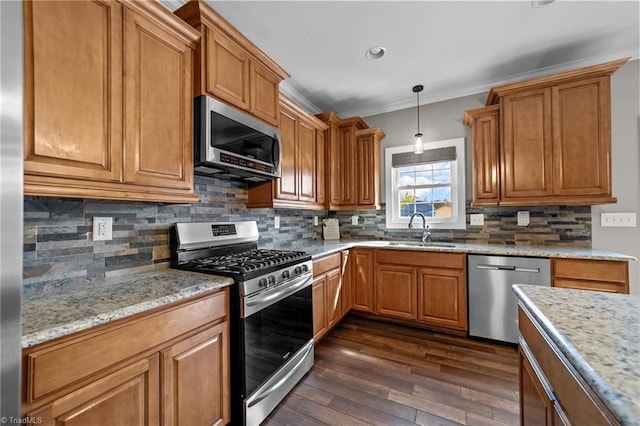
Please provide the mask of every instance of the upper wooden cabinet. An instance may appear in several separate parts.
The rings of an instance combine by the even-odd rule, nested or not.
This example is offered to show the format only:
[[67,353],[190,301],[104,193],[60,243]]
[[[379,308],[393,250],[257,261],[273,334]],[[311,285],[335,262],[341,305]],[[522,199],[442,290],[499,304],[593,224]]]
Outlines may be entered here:
[[[270,207],[323,209],[323,204],[318,199],[318,180],[324,181],[324,176],[320,176],[318,170],[324,171],[324,156],[317,156],[319,140],[320,147],[324,147],[323,133],[327,125],[305,111],[282,94],[280,101],[280,119],[279,126],[281,134],[281,177],[270,181],[254,184],[250,184],[248,194],[248,207]],[[320,193],[324,198],[324,190]]]
[[173,13],[197,29],[202,36],[196,50],[194,95],[210,95],[243,110],[272,125],[277,126],[279,119],[279,83],[290,75],[279,66],[202,0],[191,0]]
[[24,5],[25,37],[24,169],[25,195],[180,202],[195,202],[199,199],[193,193],[192,101],[192,58],[198,33],[156,3],[104,1],[66,2],[26,1]]
[[569,204],[584,205],[614,203],[618,200],[611,194],[611,131],[610,76],[629,59],[623,59],[554,75],[502,86],[491,89],[487,102],[488,107],[464,112],[464,122],[472,128],[473,182],[474,190],[473,205],[548,205]]
[[385,135],[380,129],[370,127],[359,117],[341,119],[331,111],[317,115],[328,127],[324,134],[324,138],[327,150],[326,155],[327,160],[325,190],[327,194],[325,203],[325,207],[332,210],[363,209],[379,209],[380,179],[380,144]]

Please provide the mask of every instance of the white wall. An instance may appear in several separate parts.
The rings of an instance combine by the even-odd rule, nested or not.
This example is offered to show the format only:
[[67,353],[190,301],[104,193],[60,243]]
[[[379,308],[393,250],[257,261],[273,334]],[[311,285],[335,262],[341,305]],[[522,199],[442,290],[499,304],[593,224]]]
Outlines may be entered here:
[[[600,212],[636,212],[637,222],[640,226],[640,142],[639,136],[640,116],[640,61],[635,60],[626,64],[613,74],[611,81],[612,115],[612,168],[613,194],[618,200],[618,204],[592,206],[592,247],[598,249],[619,252],[640,258],[640,235],[639,228],[616,228],[600,226]],[[640,295],[640,268],[638,262],[631,262],[629,270],[630,276],[630,294]]]
[[[611,212],[636,212],[638,222],[640,226],[640,144],[639,136],[640,117],[640,61],[634,61],[626,64],[613,74],[611,84],[612,118],[612,165],[613,195],[619,199],[617,204],[592,206],[592,248],[617,252],[640,258],[640,234],[637,228],[601,228],[600,223],[600,213],[604,211]],[[420,123],[425,142],[462,137],[467,137],[467,199],[471,199],[471,179],[470,130],[461,122],[464,110],[483,107],[488,93],[479,94],[427,105],[420,106]],[[382,156],[386,147],[411,144],[417,129],[416,107],[394,112],[364,117],[365,121],[372,127],[380,127],[387,136],[382,142]],[[631,262],[629,268],[631,294],[640,294],[640,271],[639,262]],[[384,200],[384,170],[381,170],[382,199]]]

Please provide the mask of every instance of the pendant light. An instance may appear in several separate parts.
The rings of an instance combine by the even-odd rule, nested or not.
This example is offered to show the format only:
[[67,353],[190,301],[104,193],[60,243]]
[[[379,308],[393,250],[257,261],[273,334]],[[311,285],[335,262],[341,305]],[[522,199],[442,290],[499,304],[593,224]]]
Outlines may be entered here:
[[420,124],[419,101],[419,93],[424,89],[423,85],[417,85],[412,88],[412,92],[416,93],[417,99],[417,133],[415,134],[414,151],[415,154],[421,154],[423,151],[423,135],[420,131]]

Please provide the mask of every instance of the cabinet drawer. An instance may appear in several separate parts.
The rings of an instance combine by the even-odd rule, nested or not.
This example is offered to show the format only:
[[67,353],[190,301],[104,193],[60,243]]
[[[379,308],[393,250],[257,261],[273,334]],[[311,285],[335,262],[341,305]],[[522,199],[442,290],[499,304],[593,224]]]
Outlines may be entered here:
[[407,250],[392,250],[382,249],[376,251],[376,263],[386,263],[400,265],[408,265],[430,267],[456,269],[464,269],[466,261],[466,254],[462,253],[449,253],[431,252]]
[[551,388],[552,392],[561,406],[572,424],[581,425],[604,425],[617,424],[613,416],[564,357],[558,353],[544,334],[534,323],[520,305],[518,311],[519,328],[522,338],[537,362]]
[[66,386],[129,358],[142,353],[201,326],[227,316],[228,310],[228,289],[224,289],[213,295],[116,325],[97,328],[96,332],[84,335],[41,350],[27,353],[25,361],[27,371],[26,396],[29,403]]
[[341,264],[341,253],[339,252],[321,258],[313,261],[313,273],[314,277],[322,274],[328,271],[333,269],[340,268]]
[[577,289],[589,290],[613,293],[627,294],[625,285],[621,283],[602,281],[578,280],[559,278],[555,278],[553,281],[553,286],[555,287]]
[[592,260],[580,259],[553,259],[552,263],[554,279],[560,277],[574,279],[582,279],[594,281],[604,281],[626,283],[628,280],[628,263],[624,261]]

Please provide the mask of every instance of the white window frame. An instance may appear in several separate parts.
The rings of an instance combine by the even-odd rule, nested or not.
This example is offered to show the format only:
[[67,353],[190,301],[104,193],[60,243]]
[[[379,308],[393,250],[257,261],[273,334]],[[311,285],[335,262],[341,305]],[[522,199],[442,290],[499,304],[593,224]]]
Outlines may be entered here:
[[[455,147],[456,151],[456,159],[452,164],[452,180],[451,184],[452,192],[452,215],[448,218],[427,218],[427,224],[432,229],[466,229],[466,204],[465,181],[465,137],[424,143],[424,151],[438,148]],[[386,229],[408,229],[409,218],[401,218],[399,213],[400,209],[397,200],[398,190],[394,171],[392,165],[392,155],[398,153],[413,152],[414,145],[407,145],[385,148],[386,218]],[[414,227],[419,227],[423,224],[419,217],[416,224],[414,219]]]

